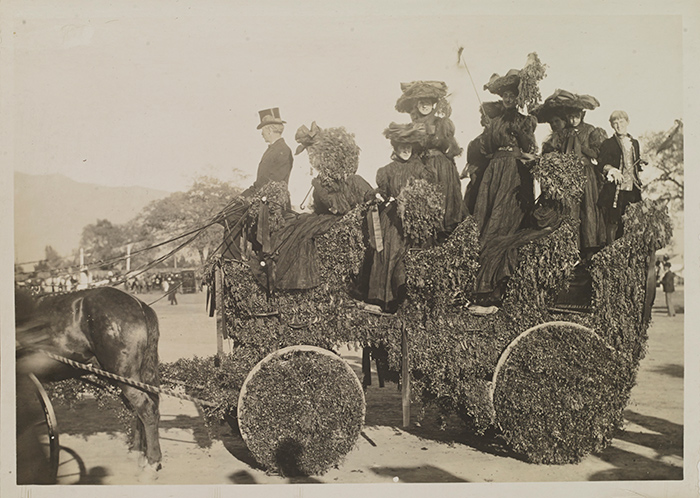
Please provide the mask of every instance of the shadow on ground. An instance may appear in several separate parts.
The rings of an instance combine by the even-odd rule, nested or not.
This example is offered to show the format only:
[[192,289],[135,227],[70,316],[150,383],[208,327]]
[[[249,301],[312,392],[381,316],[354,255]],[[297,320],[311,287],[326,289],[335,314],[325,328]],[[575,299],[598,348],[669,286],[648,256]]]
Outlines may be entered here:
[[665,457],[683,457],[683,426],[660,418],[640,414],[630,410],[625,410],[624,416],[626,420],[644,428],[654,433],[626,430],[616,439],[655,450],[656,458],[650,458],[631,451],[624,450],[617,447],[610,447],[596,457],[616,467],[593,475],[588,479],[592,481],[615,480],[683,480],[683,468],[661,461]]
[[437,467],[430,465],[415,467],[376,467],[371,469],[376,475],[386,477],[398,478],[399,482],[410,483],[415,483],[468,482],[467,480],[458,477]]
[[[376,374],[372,373],[372,384],[365,389],[366,408],[365,427],[386,426],[401,430],[416,437],[449,445],[459,444],[467,446],[479,451],[497,456],[514,458],[520,460],[524,459],[510,450],[499,436],[495,430],[488,430],[482,436],[470,430],[456,414],[446,418],[441,417],[436,409],[427,408],[421,412],[420,406],[412,403],[410,426],[403,429],[403,417],[401,392],[398,384],[389,381],[385,382],[385,387],[380,387]],[[353,361],[354,357],[345,357],[358,376],[362,378],[361,365]]]
[[665,375],[671,376],[671,377],[683,379],[684,377],[684,369],[683,365],[673,364],[665,364],[667,365],[660,366],[653,369],[652,372],[659,373]]

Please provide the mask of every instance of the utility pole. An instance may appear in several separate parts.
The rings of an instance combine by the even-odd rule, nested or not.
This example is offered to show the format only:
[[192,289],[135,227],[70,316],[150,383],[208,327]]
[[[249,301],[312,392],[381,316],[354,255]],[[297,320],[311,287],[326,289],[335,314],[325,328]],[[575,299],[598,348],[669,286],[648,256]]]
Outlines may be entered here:
[[133,246],[133,243],[129,243],[127,246],[127,250],[126,267],[126,274],[128,275],[129,271],[130,273],[131,262],[130,260],[131,250]]

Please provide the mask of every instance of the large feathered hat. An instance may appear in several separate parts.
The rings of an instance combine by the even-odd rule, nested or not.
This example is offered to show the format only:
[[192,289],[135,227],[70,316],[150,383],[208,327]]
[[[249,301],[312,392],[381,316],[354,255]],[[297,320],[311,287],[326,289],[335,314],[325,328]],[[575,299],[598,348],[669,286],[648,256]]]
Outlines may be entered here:
[[492,74],[490,80],[484,85],[484,89],[494,94],[501,96],[508,90],[518,94],[518,87],[520,83],[520,70],[516,69],[510,69],[503,77],[496,73]]
[[413,111],[419,99],[428,99],[436,103],[447,96],[447,86],[444,82],[438,81],[415,81],[408,83],[401,83],[402,96],[396,101],[395,109],[400,112],[409,113]]
[[539,103],[541,99],[538,84],[546,75],[546,65],[542,64],[537,54],[533,52],[528,55],[525,66],[521,70],[515,69],[511,69],[503,76],[494,73],[488,82],[484,85],[484,89],[494,94],[501,96],[508,90],[510,90],[517,94],[517,104],[521,107],[527,106],[532,107]]
[[391,141],[392,145],[405,144],[424,146],[427,139],[427,132],[424,123],[417,123],[399,124],[392,122],[384,131],[384,136]]
[[573,111],[592,110],[600,106],[599,101],[594,97],[590,95],[581,95],[566,91],[558,88],[553,94],[546,98],[543,104],[538,106],[532,110],[532,114],[535,115],[540,123],[549,122],[556,114],[562,118]]

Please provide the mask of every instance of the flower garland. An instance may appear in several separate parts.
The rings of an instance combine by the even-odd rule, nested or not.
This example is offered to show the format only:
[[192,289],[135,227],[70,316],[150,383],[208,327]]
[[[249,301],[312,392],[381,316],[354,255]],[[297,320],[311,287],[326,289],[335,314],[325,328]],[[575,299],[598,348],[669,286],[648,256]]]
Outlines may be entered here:
[[532,169],[533,177],[540,183],[543,195],[550,199],[560,202],[565,206],[573,206],[581,201],[586,180],[582,160],[573,153],[566,154],[558,152],[551,152],[539,156]]
[[260,188],[251,199],[251,204],[248,213],[248,223],[252,230],[257,226],[260,208],[261,204],[266,203],[269,207],[269,223],[270,231],[274,232],[283,226],[285,212],[287,207],[290,203],[290,196],[287,184],[284,182],[277,182],[271,181]]
[[541,63],[537,53],[534,52],[529,54],[525,65],[519,74],[520,79],[518,89],[517,103],[520,108],[531,108],[539,104],[542,99],[538,84],[546,75],[546,70],[547,66]]
[[397,198],[399,215],[402,221],[403,233],[414,246],[419,246],[434,237],[441,228],[444,215],[444,196],[439,187],[423,179],[412,179],[402,190]]

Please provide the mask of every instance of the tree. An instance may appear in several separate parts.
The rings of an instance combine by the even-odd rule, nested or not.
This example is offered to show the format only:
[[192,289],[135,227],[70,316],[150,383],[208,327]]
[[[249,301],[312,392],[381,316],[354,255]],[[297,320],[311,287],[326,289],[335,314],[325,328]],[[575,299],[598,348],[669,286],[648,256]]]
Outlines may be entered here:
[[34,266],[35,271],[48,271],[62,267],[64,263],[64,260],[51,245],[45,246],[45,258]]
[[[176,192],[163,199],[151,202],[141,213],[140,220],[141,233],[148,237],[151,243],[170,239],[178,235],[191,231],[203,229],[199,235],[188,245],[188,249],[195,252],[198,257],[200,265],[204,263],[206,253],[211,254],[221,243],[223,235],[223,228],[217,224],[208,226],[215,215],[219,213],[234,197],[240,194],[240,189],[218,179],[203,176],[197,178],[190,189],[186,192]],[[183,238],[177,242],[184,242],[187,238]],[[183,255],[187,256],[187,250],[183,250]]]
[[683,228],[684,192],[684,158],[683,147],[684,143],[683,124],[681,120],[676,120],[674,127],[666,132],[654,132],[645,134],[640,138],[643,148],[643,157],[650,163],[644,168],[642,180],[643,184],[643,196],[646,198],[663,200],[667,203],[675,228]]
[[644,155],[650,164],[646,167],[644,193],[649,198],[666,200],[672,212],[683,211],[684,183],[683,128],[683,121],[677,120],[675,126],[668,132],[655,132],[646,134],[640,138],[643,143]]
[[117,261],[109,261],[125,255],[124,245],[128,242],[125,236],[124,230],[121,226],[112,224],[108,219],[102,219],[93,224],[86,225],[83,229],[80,244],[85,251],[86,259],[86,264],[99,263],[99,268],[105,270],[111,269],[116,265]]

